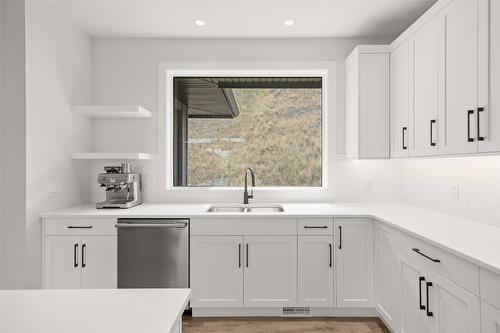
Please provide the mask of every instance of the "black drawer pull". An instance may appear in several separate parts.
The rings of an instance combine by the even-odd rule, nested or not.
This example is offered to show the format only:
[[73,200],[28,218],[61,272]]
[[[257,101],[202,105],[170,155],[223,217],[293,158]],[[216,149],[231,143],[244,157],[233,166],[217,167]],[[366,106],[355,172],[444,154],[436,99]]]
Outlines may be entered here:
[[86,260],[85,255],[86,255],[85,251],[86,247],[86,244],[83,244],[82,247],[82,268],[85,268],[86,266]]
[[92,226],[69,226],[66,228],[71,229],[91,229],[94,227]]
[[405,126],[406,127],[402,127],[402,149],[405,150],[408,148],[405,143],[405,132],[407,131],[407,127]]
[[476,110],[478,111],[477,118],[477,137],[478,141],[484,141],[485,139],[484,137],[480,135],[480,116],[481,112],[483,112],[486,110],[482,107],[480,107]]
[[238,244],[238,268],[241,268],[241,244]]
[[305,229],[326,229],[329,227],[327,226],[304,226]]
[[249,245],[247,242],[246,247],[246,266],[248,269],[249,265]]
[[79,263],[78,265],[78,253],[77,255],[78,249],[78,244],[74,244],[74,267],[78,267]]
[[426,309],[425,305],[422,304],[422,289],[421,291],[422,282],[426,281],[424,277],[419,277],[418,286],[419,284],[419,308],[420,310],[424,310]]
[[329,247],[329,267],[332,267],[332,245],[330,242]]
[[432,282],[426,282],[426,293],[427,305],[426,314],[428,317],[432,317],[434,312],[430,311],[429,302],[429,287],[431,287],[433,286]]
[[474,142],[474,137],[473,139],[470,135],[470,116],[474,114],[474,110],[468,110],[467,113],[467,141],[470,142]]
[[342,226],[337,227],[339,228],[339,247],[338,247],[340,251],[342,248]]
[[435,123],[436,125],[436,121],[437,120],[433,119],[431,120],[430,121],[430,146],[436,146],[436,144],[434,140],[433,130]]
[[418,254],[432,261],[433,262],[438,263],[442,262],[438,259],[435,259],[430,257],[423,253],[417,248],[413,248],[412,250]]

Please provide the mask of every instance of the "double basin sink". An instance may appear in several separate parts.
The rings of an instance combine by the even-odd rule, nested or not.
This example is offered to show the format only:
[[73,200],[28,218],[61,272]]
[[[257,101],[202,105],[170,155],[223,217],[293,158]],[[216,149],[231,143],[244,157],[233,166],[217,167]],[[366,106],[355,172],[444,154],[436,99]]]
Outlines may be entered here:
[[216,213],[279,213],[284,212],[283,206],[279,205],[268,206],[262,205],[249,206],[247,205],[234,205],[230,206],[214,205],[208,208],[207,212]]

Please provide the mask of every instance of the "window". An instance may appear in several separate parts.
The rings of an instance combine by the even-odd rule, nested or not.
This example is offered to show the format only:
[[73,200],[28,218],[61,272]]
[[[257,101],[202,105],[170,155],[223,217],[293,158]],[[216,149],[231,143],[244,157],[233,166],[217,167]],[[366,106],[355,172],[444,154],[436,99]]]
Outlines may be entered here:
[[174,186],[187,187],[242,187],[244,180],[244,172],[247,167],[252,168],[256,175],[257,186],[272,187],[322,187],[323,148],[322,143],[322,77],[190,77],[176,76],[173,80],[174,97],[173,114],[173,178]]

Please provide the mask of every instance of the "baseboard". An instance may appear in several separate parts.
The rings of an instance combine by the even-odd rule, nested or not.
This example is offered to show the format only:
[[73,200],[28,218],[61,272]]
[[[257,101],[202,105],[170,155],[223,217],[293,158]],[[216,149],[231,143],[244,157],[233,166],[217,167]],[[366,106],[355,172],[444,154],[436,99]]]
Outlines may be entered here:
[[[192,308],[192,317],[280,317],[282,313],[282,308]],[[374,308],[311,308],[311,317],[377,317],[379,316],[377,312]]]

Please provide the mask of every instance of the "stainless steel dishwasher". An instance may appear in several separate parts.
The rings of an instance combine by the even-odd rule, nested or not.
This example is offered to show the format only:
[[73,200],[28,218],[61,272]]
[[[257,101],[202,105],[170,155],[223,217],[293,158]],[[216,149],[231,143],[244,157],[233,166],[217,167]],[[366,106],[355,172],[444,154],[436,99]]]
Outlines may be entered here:
[[118,219],[116,226],[118,230],[118,288],[189,288],[189,219]]

